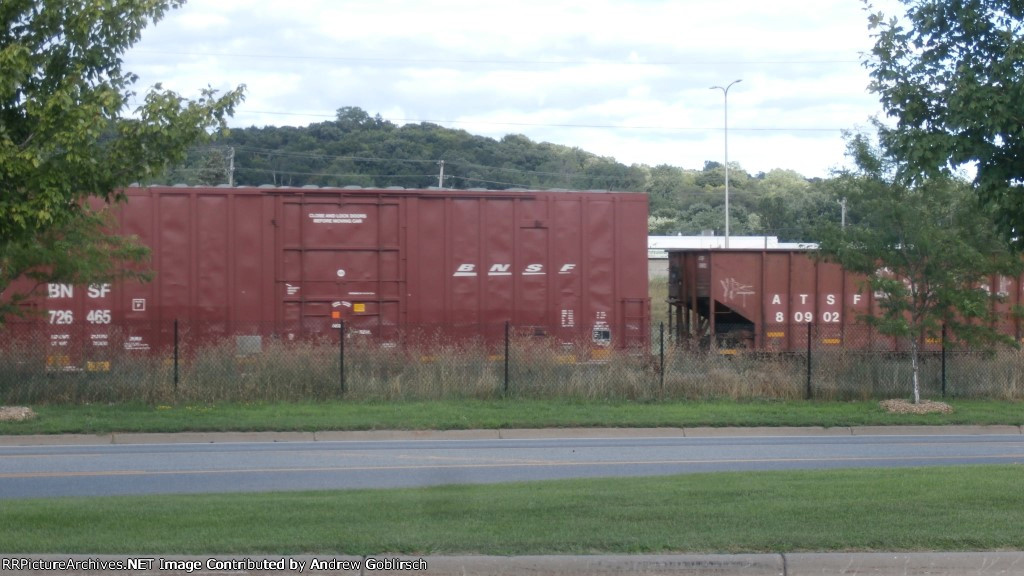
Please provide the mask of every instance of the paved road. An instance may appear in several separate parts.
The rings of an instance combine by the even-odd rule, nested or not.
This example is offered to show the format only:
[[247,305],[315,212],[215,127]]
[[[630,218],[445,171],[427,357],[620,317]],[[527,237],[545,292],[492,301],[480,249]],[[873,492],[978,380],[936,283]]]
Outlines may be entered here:
[[[500,439],[490,433],[418,434],[391,434],[388,440],[342,439],[367,437],[357,435],[301,435],[272,437],[265,435],[135,435],[105,438],[78,437],[23,439],[23,443],[48,443],[52,445],[0,446],[0,499],[97,495],[373,488],[463,483],[482,483],[604,476],[641,476],[699,472],[982,464],[987,463],[1024,463],[1024,438],[1017,427],[992,429],[851,429],[707,431],[705,437],[692,430],[611,430],[505,431]],[[8,436],[3,444],[19,443]]]

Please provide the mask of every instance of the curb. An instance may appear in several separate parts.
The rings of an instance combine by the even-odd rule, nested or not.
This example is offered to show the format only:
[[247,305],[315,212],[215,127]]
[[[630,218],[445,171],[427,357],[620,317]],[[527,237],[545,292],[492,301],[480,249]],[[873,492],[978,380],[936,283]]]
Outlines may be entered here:
[[193,432],[171,433],[117,433],[97,435],[77,434],[49,435],[0,435],[0,446],[28,446],[200,443],[380,441],[397,440],[520,440],[558,438],[681,438],[823,436],[1001,435],[1024,435],[1024,427],[1005,425],[980,426],[974,425],[952,425],[948,426],[875,426],[826,428],[822,427],[763,427],[621,428],[496,429],[492,430],[413,430],[326,431],[308,432]]
[[988,574],[1008,576],[1024,576],[1024,552],[881,553],[811,553],[710,555],[686,554],[647,555],[539,556],[439,556],[414,557],[386,554],[374,556],[286,556],[218,557],[210,555],[137,557],[102,555],[0,555],[0,570],[13,574],[37,574],[54,566],[30,562],[77,562],[79,567],[60,571],[65,575],[94,574],[100,562],[134,562],[131,574],[148,575],[295,574],[380,575],[473,576],[617,576],[634,575],[687,576],[758,576],[863,575],[890,576],[925,573],[934,576],[961,576],[965,574]]

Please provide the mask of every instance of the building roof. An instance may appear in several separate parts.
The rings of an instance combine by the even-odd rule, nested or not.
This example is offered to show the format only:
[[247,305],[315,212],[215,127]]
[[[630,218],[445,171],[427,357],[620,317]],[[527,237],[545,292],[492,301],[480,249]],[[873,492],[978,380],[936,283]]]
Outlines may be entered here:
[[[668,258],[667,251],[677,249],[725,249],[725,236],[648,236],[648,257],[652,259]],[[817,243],[805,243],[779,242],[777,236],[729,236],[729,250],[786,250],[817,249]]]

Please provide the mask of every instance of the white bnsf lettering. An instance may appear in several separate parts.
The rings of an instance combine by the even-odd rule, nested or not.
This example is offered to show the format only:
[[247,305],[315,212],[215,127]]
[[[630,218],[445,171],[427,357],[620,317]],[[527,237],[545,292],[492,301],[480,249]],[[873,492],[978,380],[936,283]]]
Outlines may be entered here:
[[512,276],[511,268],[511,264],[493,264],[490,269],[488,273],[489,276]]
[[475,265],[473,264],[460,264],[457,269],[453,276],[458,277],[469,277],[476,276]]
[[[496,263],[489,266],[487,273],[488,276],[510,276],[513,274],[512,269],[512,264],[504,263]],[[478,273],[476,264],[468,263],[458,264],[453,275],[455,277],[476,277]],[[531,263],[524,266],[521,273],[524,276],[546,275],[545,265],[541,263]],[[571,263],[562,265],[558,274],[570,274],[576,269],[577,265]]]
[[51,283],[47,284],[48,298],[73,298],[73,289],[72,285]]
[[87,291],[89,298],[104,298],[110,293],[111,289],[111,284],[90,284]]

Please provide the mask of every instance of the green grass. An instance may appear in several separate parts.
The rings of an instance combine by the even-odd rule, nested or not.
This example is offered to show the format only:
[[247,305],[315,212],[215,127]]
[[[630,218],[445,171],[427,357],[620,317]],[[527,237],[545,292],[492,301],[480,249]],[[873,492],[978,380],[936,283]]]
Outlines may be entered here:
[[1024,403],[1006,401],[952,400],[953,414],[901,415],[887,413],[874,401],[846,402],[786,401],[627,402],[511,399],[505,400],[466,400],[383,402],[341,402],[260,404],[168,405],[151,406],[146,404],[41,405],[33,407],[39,417],[25,422],[0,422],[0,434],[24,434],[215,431],[299,431],[397,429],[474,429],[574,427],[817,426],[995,424],[1024,425]]
[[554,554],[698,552],[719,553],[813,551],[991,550],[1024,548],[1024,492],[1020,465],[967,467],[705,474],[647,478],[570,480],[498,485],[456,485],[419,489],[286,493],[251,495],[188,495],[5,501],[0,511],[0,541],[5,553],[171,554],[298,554],[307,553],[366,554],[388,552],[406,554]]

